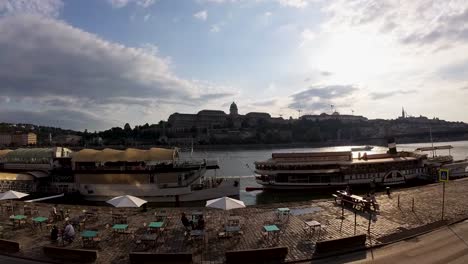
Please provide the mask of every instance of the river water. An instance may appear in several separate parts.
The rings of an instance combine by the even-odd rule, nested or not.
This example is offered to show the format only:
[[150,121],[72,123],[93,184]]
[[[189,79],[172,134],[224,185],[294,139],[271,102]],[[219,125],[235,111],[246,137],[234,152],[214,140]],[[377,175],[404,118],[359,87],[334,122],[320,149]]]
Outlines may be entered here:
[[[248,205],[260,204],[276,202],[309,200],[331,196],[315,193],[312,190],[300,192],[296,191],[290,192],[268,192],[258,191],[246,192],[244,187],[262,187],[255,182],[253,168],[254,170],[254,162],[269,159],[272,153],[281,152],[310,152],[333,151],[348,151],[353,147],[360,147],[358,146],[340,146],[338,147],[304,148],[263,149],[261,150],[235,150],[231,151],[227,150],[219,151],[194,151],[192,155],[192,159],[213,159],[218,161],[220,168],[219,170],[206,172],[208,176],[214,175],[226,177],[240,177],[240,183],[241,187],[240,198]],[[435,146],[450,145],[455,147],[450,151],[455,160],[464,159],[468,156],[468,141],[458,141],[454,142],[440,142],[434,143]],[[417,143],[413,144],[397,144],[398,150],[407,150],[411,151],[421,147],[430,147],[432,143]],[[375,146],[372,150],[366,153],[384,153],[388,150],[387,147]],[[190,153],[181,153],[181,158],[190,158]],[[441,150],[436,154],[444,155],[448,154],[448,150]],[[353,152],[353,156],[357,157],[359,152]]]

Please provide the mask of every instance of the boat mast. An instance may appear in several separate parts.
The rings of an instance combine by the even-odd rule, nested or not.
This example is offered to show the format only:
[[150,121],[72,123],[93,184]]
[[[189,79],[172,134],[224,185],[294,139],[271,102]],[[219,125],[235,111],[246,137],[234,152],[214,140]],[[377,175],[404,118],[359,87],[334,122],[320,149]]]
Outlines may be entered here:
[[435,157],[434,142],[433,144],[432,130],[430,126],[430,138],[432,149],[433,155],[433,159]]

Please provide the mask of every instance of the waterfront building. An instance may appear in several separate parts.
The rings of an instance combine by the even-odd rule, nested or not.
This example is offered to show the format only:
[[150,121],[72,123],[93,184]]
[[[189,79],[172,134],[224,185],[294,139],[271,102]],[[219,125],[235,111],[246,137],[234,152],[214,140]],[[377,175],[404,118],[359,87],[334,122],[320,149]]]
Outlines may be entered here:
[[8,146],[12,145],[17,146],[27,146],[36,145],[37,143],[37,135],[34,133],[29,132],[29,133],[6,134],[0,134],[0,145]]
[[11,190],[19,191],[28,193],[37,191],[40,185],[49,181],[50,171],[59,166],[59,159],[69,157],[71,150],[66,148],[56,147],[54,148],[21,148],[14,150],[0,150],[0,192]]

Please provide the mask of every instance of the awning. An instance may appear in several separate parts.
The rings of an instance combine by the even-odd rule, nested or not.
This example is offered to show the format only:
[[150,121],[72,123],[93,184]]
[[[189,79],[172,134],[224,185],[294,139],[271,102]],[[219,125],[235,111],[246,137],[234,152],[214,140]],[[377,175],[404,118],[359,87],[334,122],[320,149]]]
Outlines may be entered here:
[[36,178],[44,178],[49,176],[48,173],[40,171],[28,171],[27,174],[29,174],[35,177]]
[[148,161],[172,161],[178,157],[178,153],[177,149],[152,148],[148,150],[134,149],[130,148],[125,150],[118,150],[106,148],[107,149],[102,150],[84,149],[78,152],[72,153],[72,162],[112,162],[125,161],[129,162]]
[[27,174],[12,173],[0,172],[0,180],[5,181],[32,181],[34,180],[34,176]]

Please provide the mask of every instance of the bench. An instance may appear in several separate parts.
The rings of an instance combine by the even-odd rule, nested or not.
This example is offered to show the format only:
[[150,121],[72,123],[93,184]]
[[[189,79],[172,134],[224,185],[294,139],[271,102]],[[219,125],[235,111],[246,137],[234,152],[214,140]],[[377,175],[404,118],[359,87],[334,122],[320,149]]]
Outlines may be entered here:
[[284,263],[286,257],[288,253],[288,247],[274,247],[272,248],[267,248],[247,250],[233,251],[228,251],[225,253],[226,259],[226,264],[235,263],[251,264],[262,263]]
[[343,253],[361,249],[365,249],[366,235],[364,234],[343,238],[330,240],[320,241],[317,242],[314,254],[314,256],[320,256],[320,257],[339,253]]
[[332,194],[332,195],[334,198],[335,203],[338,203],[339,198],[341,201],[341,197],[335,194]]
[[135,264],[157,264],[155,263],[162,264],[188,264],[192,263],[192,253],[160,253],[138,252],[130,252],[129,257],[130,263]]
[[8,240],[0,239],[0,252],[9,253],[14,253],[19,252],[20,248],[20,247],[19,243],[14,241]]
[[92,262],[96,261],[99,253],[95,250],[91,250],[75,249],[59,247],[49,246],[44,246],[43,251],[46,256],[53,259],[57,259],[69,261],[82,262]]

